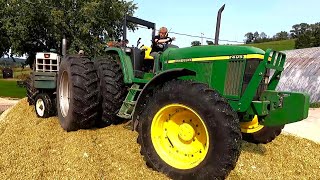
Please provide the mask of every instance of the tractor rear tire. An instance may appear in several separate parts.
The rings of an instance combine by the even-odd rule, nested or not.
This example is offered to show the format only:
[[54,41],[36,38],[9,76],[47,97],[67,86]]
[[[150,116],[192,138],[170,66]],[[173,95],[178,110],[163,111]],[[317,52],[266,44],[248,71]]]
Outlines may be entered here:
[[67,131],[75,131],[79,129],[86,129],[94,127],[98,114],[97,110],[99,103],[99,94],[98,79],[94,65],[90,60],[84,57],[74,56],[69,56],[61,62],[58,77],[57,99],[58,115],[62,128]]
[[101,109],[100,109],[102,117],[101,116],[101,121],[97,122],[98,127],[110,126],[108,125],[120,123],[121,119],[117,114],[122,105],[122,104],[125,99],[127,93],[127,89],[124,83],[124,78],[120,63],[117,59],[111,56],[107,56],[109,57],[101,58],[95,61],[95,68],[97,69],[97,73],[99,78],[99,82],[101,98]]
[[156,170],[168,175],[171,179],[223,179],[234,169],[240,153],[241,143],[241,134],[238,117],[235,111],[233,111],[228,102],[215,91],[211,89],[207,85],[188,81],[176,80],[172,80],[155,89],[153,94],[151,93],[141,113],[138,117],[138,142],[141,146],[141,154],[143,155],[147,165]]
[[44,93],[40,93],[42,94],[38,94],[35,99],[35,105],[34,103],[36,113],[38,117],[43,118],[47,118],[51,116],[55,115],[56,109],[55,105],[54,98],[51,98],[48,94]]
[[29,78],[28,76],[25,82],[27,95],[27,101],[29,105],[34,105],[35,101],[35,97],[38,93],[38,91],[35,87],[34,89],[33,81],[30,76],[31,76],[30,74]]
[[269,143],[275,139],[281,132],[284,127],[284,124],[283,126],[279,126],[269,127],[264,126],[262,129],[256,132],[250,133],[246,133],[242,132],[242,136],[245,141],[256,144],[265,144]]

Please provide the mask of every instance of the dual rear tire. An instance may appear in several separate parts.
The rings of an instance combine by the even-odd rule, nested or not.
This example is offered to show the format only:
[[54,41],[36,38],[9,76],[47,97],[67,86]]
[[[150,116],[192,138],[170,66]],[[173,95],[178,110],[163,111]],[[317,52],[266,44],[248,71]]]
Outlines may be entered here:
[[119,61],[108,56],[110,58],[104,58],[94,61],[94,62],[84,57],[76,56],[69,56],[61,63],[58,77],[57,104],[60,123],[63,129],[67,131],[75,131],[79,129],[86,129],[94,127],[104,127],[114,123],[118,123],[119,119],[116,115],[121,106],[127,92],[126,88],[124,84],[123,76]]
[[101,119],[97,125],[100,127],[104,127],[113,124],[117,124],[121,122],[121,118],[118,117],[117,114],[122,105],[123,101],[124,101],[127,94],[127,88],[124,82],[124,76],[121,67],[119,59],[110,55],[106,56],[107,57],[97,59],[94,63],[97,73],[99,80],[100,101],[99,112]]
[[84,57],[76,56],[69,56],[61,62],[61,63],[58,75],[57,105],[60,124],[64,130],[69,131],[75,131],[81,129],[86,129],[94,127],[96,122],[98,119],[98,114],[97,110],[99,105],[99,94],[98,79],[94,65],[90,60]]

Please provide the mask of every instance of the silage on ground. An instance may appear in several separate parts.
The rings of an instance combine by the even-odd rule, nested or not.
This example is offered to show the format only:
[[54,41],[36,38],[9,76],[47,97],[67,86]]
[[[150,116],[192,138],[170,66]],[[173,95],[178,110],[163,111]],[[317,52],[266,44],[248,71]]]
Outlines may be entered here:
[[[4,115],[4,119],[0,120],[0,141],[1,147],[0,151],[1,155],[0,160],[0,177],[7,179],[90,179],[169,179],[164,175],[148,168],[139,152],[141,147],[136,143],[137,133],[126,129],[122,125],[112,126],[103,129],[81,130],[74,132],[66,132],[60,127],[58,119],[54,117],[46,119],[41,119],[36,117],[33,107],[27,105],[25,98]],[[265,145],[257,145],[244,142],[242,146],[242,152],[236,167],[229,176],[228,179],[316,179],[320,173],[320,145],[305,139],[298,138],[291,136],[280,135],[276,140],[269,144]]]

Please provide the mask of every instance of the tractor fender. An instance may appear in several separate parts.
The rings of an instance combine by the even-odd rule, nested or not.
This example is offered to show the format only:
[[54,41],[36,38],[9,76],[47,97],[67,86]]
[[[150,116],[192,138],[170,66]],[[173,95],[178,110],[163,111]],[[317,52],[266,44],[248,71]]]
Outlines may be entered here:
[[129,55],[127,55],[121,48],[117,48],[111,47],[113,48],[106,48],[105,51],[108,54],[117,55],[119,57],[121,65],[121,67],[124,77],[124,82],[125,84],[129,84],[132,83],[134,77],[132,63]]
[[132,119],[133,130],[136,130],[138,123],[138,121],[136,120],[142,109],[146,99],[148,95],[153,89],[155,87],[160,84],[164,84],[166,82],[179,77],[186,76],[195,76],[196,74],[196,72],[183,68],[177,68],[175,69],[167,70],[163,72],[160,73],[152,78],[144,87],[138,97],[136,103],[133,114]]

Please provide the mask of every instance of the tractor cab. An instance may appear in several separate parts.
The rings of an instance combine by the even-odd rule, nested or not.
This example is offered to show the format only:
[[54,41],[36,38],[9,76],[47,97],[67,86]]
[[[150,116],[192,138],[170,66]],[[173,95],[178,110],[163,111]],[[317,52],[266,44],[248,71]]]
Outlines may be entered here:
[[[151,52],[151,47],[145,45],[141,45],[139,48],[141,38],[139,38],[135,47],[130,47],[131,51],[127,49],[125,51],[130,57],[132,64],[134,72],[135,77],[141,77],[145,73],[153,73],[154,59],[150,54]],[[126,40],[127,36],[127,23],[132,23],[138,25],[140,25],[152,30],[152,35],[151,33],[152,40],[155,36],[155,31],[156,31],[155,27],[155,23],[140,19],[135,17],[127,16],[126,16],[124,20],[123,27],[123,40]]]
[[[126,54],[129,55],[132,63],[133,69],[136,74],[141,74],[147,72],[151,73],[153,69],[154,62],[154,58],[150,55],[151,49],[151,47],[143,45],[139,47],[138,48],[139,40],[141,39],[139,39],[136,47],[130,47],[130,50],[125,50]],[[137,75],[140,76],[142,75]]]
[[[143,45],[139,47],[138,48],[138,44],[136,47],[131,47],[129,51],[129,49],[125,50],[126,54],[130,55],[130,56],[134,71],[136,74],[147,73],[151,73],[155,74],[159,69],[161,64],[160,61],[159,56],[155,58],[152,55],[151,57],[151,53],[152,47],[150,46]],[[167,44],[164,51],[160,53],[160,54],[164,52],[166,49],[171,48],[178,48],[178,46]],[[140,76],[142,75],[137,75]]]
[[[143,26],[147,28],[152,30],[151,38],[152,40],[155,36],[155,23],[154,23],[134,17],[128,16],[127,15],[124,19],[123,28],[123,39],[113,43],[108,43],[108,47],[115,47],[120,49],[128,56],[129,56],[131,61],[134,77],[143,79],[146,75],[152,77],[157,71],[158,67],[160,67],[160,62],[159,58],[155,58],[149,54],[151,54],[152,47],[151,46],[143,45],[145,44],[141,45],[140,44],[141,37],[137,41],[136,46],[131,47],[127,47],[127,27],[128,23],[132,23],[138,25]],[[108,49],[107,51],[112,51],[112,49]],[[169,47],[173,46],[168,44],[168,48]]]

